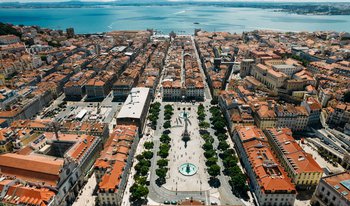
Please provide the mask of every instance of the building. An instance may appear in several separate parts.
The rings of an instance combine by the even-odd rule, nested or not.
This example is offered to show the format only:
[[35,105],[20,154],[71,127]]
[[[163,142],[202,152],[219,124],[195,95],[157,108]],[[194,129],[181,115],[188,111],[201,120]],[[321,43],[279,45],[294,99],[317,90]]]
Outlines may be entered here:
[[328,119],[328,123],[340,126],[346,125],[345,124],[350,122],[350,103],[345,103],[339,102],[335,107],[333,111],[329,116]]
[[254,63],[254,59],[243,59],[240,65],[240,74],[241,78],[243,78],[250,75],[252,68],[252,67]]
[[245,168],[250,180],[251,191],[252,191],[260,206],[277,205],[284,205],[293,206],[296,198],[296,191],[295,186],[290,179],[284,169],[280,164],[272,149],[271,148],[263,131],[255,126],[237,126],[233,138],[243,166]]
[[290,77],[292,77],[294,73],[295,73],[300,70],[300,69],[294,66],[295,65],[283,64],[280,64],[276,65],[272,65],[272,68],[276,71],[282,72]]
[[276,154],[289,176],[292,180],[298,189],[315,189],[318,184],[321,177],[323,173],[323,170],[313,158],[311,154],[306,153],[295,140],[292,135],[292,131],[288,128],[269,128],[264,131],[270,143]]
[[2,87],[4,88],[0,88],[0,109],[6,110],[7,108],[8,107],[17,100],[18,96],[17,92],[14,90],[9,89],[6,87]]
[[67,99],[80,99],[84,97],[86,93],[86,89],[85,86],[88,81],[93,77],[95,76],[95,72],[91,70],[89,70],[85,72],[80,72],[71,77],[69,81],[65,84],[64,88],[64,92]]
[[11,152],[13,148],[13,142],[16,138],[16,133],[9,128],[1,128],[0,131],[0,153],[4,153]]
[[162,83],[162,97],[166,102],[167,100],[174,101],[178,101],[183,99],[183,90],[181,87],[181,82],[178,80],[172,81],[174,80],[164,80]]
[[[83,134],[100,137],[103,143],[108,139],[109,133],[108,124],[96,122],[78,121],[63,121],[55,124],[56,128],[63,133],[68,134],[84,135]],[[53,123],[51,119],[42,119],[40,120],[20,120],[12,122],[11,127],[13,129],[30,129],[34,131],[41,132],[47,131],[48,132],[54,132]]]
[[73,38],[75,34],[74,29],[75,28],[67,28],[66,30],[67,38]]
[[20,42],[20,38],[14,35],[1,35],[0,38],[0,45],[4,45],[18,43]]
[[307,126],[309,118],[309,115],[306,110],[305,107],[301,106],[295,106],[291,104],[287,104],[283,105],[275,105],[275,111],[277,119],[276,126],[278,128],[282,128],[286,127],[291,129],[294,131],[300,131],[304,130]]
[[23,147],[16,153],[0,154],[0,163],[1,175],[17,180],[29,185],[35,185],[42,188],[48,188],[56,192],[52,205],[70,205],[74,200],[86,177],[88,171],[92,166],[98,154],[101,149],[100,138],[87,135],[81,135],[45,133],[34,133],[28,138],[24,138],[28,141],[22,141]]
[[273,90],[276,90],[281,87],[284,86],[285,82],[288,78],[288,77],[285,73],[278,71],[276,71],[269,67],[265,65],[261,64],[257,64],[252,67],[251,74],[253,76],[264,84],[269,88]]
[[98,198],[101,205],[121,205],[125,188],[134,156],[135,151],[139,140],[138,127],[131,125],[118,125],[114,130],[110,137],[106,143],[104,149],[101,153],[101,156],[97,160],[94,167],[96,179],[98,184],[97,189]]
[[24,205],[41,206],[45,206],[54,205],[55,191],[50,188],[33,185],[27,185],[20,181],[16,179],[12,179],[3,175],[0,179],[0,186],[1,196],[0,194],[1,203],[5,205]]
[[140,132],[144,129],[143,128],[151,99],[150,93],[150,89],[148,88],[144,88],[136,87],[138,88],[133,88],[127,98],[118,114],[117,119],[117,124],[120,125],[134,125],[138,127]]
[[110,92],[112,87],[112,83],[115,77],[115,76],[114,72],[109,71],[107,72],[103,72],[98,76],[92,78],[87,82],[85,86],[86,90],[87,98],[92,100],[95,99],[102,99],[106,97]]
[[319,103],[317,99],[311,96],[305,96],[305,98],[303,102],[302,101],[301,106],[304,106],[309,114],[308,125],[316,125],[320,123],[320,119],[322,108],[321,104]]
[[254,119],[257,126],[261,129],[263,129],[276,126],[277,118],[276,114],[274,110],[273,102],[272,101],[268,101],[266,102],[262,102],[259,104],[253,105],[254,113]]
[[350,171],[346,171],[341,173],[328,176],[321,178],[319,185],[318,185],[316,190],[312,199],[312,203],[322,206],[346,206],[350,205]]
[[113,94],[114,100],[121,101],[125,101],[125,100],[128,96],[130,92],[134,86],[135,81],[133,79],[129,78],[120,78],[114,83],[112,88],[113,90]]
[[332,93],[333,92],[329,90],[331,89],[322,89],[321,87],[319,88],[318,97],[319,99],[322,106],[322,107],[326,107],[328,103],[329,100],[333,97]]

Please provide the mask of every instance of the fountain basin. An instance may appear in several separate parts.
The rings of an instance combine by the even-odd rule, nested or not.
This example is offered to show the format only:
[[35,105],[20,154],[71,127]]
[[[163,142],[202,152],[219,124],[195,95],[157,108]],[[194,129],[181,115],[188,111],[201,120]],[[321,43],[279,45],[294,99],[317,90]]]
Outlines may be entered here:
[[183,119],[187,119],[191,116],[190,115],[189,113],[185,111],[181,111],[179,115],[180,118]]
[[191,176],[197,173],[198,167],[191,163],[185,163],[181,165],[178,170],[179,170],[180,173],[185,176]]

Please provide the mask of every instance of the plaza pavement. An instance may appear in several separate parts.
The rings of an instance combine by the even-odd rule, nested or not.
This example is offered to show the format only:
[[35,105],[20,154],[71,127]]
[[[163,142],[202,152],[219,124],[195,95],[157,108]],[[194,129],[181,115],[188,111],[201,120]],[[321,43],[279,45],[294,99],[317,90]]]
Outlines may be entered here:
[[[166,184],[162,185],[167,189],[171,190],[188,191],[194,191],[209,190],[210,188],[208,181],[209,177],[207,173],[206,174],[205,158],[203,154],[204,150],[200,147],[205,143],[200,136],[196,111],[196,107],[182,105],[177,103],[174,107],[174,114],[171,121],[172,127],[170,129],[171,133],[169,135],[171,138],[171,147],[168,158],[169,160],[169,169]],[[188,127],[188,131],[190,135],[191,140],[187,142],[187,148],[185,148],[185,144],[182,140],[182,134],[184,130],[185,126],[185,120],[179,117],[180,113],[184,111],[183,108],[186,108],[185,112],[189,112]],[[192,176],[185,176],[181,174],[178,170],[180,166],[185,163],[190,163],[194,164],[197,168],[197,173]],[[182,110],[178,110],[179,107]],[[189,107],[192,110],[188,110]]]

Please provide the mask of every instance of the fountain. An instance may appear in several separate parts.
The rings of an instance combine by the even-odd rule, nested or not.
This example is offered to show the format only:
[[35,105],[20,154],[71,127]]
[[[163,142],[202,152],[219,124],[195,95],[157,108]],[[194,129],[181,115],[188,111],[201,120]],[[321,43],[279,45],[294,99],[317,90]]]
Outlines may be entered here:
[[188,119],[189,115],[190,116],[188,112],[184,111],[183,111],[181,113],[180,111],[179,117],[182,119],[186,119],[184,120]]
[[186,163],[182,164],[179,168],[179,171],[182,175],[187,176],[191,176],[197,173],[197,168],[194,164],[190,163]]

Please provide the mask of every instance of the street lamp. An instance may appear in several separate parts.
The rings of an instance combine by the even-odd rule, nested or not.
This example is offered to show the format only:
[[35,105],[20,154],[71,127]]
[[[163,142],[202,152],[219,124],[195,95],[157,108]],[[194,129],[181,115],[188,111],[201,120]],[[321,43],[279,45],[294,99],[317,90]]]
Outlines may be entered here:
[[177,180],[176,182],[176,196],[177,194]]

